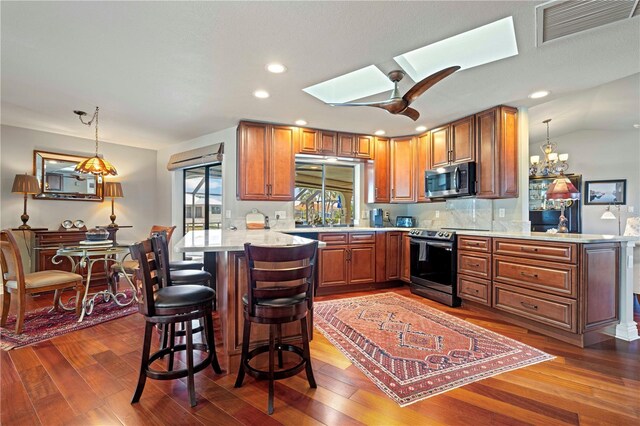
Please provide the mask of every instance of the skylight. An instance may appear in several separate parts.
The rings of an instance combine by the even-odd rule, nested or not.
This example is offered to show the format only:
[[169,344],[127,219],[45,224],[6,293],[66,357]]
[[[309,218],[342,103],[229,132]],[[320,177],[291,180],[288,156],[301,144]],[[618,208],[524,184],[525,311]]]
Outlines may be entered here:
[[407,73],[415,82],[419,81],[435,72],[450,66],[460,65],[462,70],[474,67],[517,55],[518,51],[514,28],[512,16],[505,18],[400,55],[393,58]]
[[379,70],[376,66],[371,65],[366,67],[332,79],[303,89],[307,93],[317,98],[326,103],[341,103],[355,100],[392,90],[394,86],[384,73]]

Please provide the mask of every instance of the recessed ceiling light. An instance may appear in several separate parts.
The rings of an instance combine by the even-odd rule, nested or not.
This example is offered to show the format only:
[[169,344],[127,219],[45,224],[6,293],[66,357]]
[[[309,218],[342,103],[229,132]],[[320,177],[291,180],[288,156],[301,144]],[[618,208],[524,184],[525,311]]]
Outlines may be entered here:
[[303,126],[307,125],[307,121],[306,121],[302,119],[298,119],[300,120],[296,120],[295,123],[298,126]]
[[531,94],[527,96],[532,99],[537,99],[545,97],[549,95],[550,93],[550,91],[544,90],[541,91],[537,91],[532,93]]
[[634,124],[633,127],[637,129],[640,129],[640,124]]
[[423,132],[427,130],[427,127],[425,126],[418,126],[414,129],[419,132]]
[[414,81],[419,81],[435,72],[454,65],[458,65],[464,70],[517,55],[518,51],[514,26],[513,17],[510,16],[502,19],[414,50],[393,58]]
[[377,130],[373,133],[378,136],[381,136],[387,133],[383,130]]
[[277,74],[284,73],[287,69],[283,64],[277,63],[269,63],[271,64],[267,64],[266,68],[269,72]]
[[253,93],[255,97],[260,98],[262,99],[267,98],[270,96],[268,92],[263,90],[257,90]]

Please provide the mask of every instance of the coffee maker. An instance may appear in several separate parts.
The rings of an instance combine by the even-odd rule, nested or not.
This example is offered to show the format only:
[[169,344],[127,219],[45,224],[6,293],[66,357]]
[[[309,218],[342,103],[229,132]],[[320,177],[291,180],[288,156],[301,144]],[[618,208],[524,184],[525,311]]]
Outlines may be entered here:
[[371,209],[369,218],[370,220],[370,227],[383,227],[383,210],[379,208]]

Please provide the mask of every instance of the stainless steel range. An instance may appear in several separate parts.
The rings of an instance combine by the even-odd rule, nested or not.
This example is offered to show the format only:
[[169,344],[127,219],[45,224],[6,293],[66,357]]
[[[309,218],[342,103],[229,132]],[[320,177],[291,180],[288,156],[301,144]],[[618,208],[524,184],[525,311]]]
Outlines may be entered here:
[[410,238],[410,264],[411,292],[418,295],[440,302],[449,306],[460,306],[461,301],[457,296],[457,249],[455,232],[444,230],[413,229],[409,231]]

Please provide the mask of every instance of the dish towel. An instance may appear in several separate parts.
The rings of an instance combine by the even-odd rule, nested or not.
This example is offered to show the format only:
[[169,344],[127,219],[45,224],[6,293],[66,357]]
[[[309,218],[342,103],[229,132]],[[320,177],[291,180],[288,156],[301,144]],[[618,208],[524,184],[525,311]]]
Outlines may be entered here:
[[423,261],[427,261],[428,259],[428,255],[427,242],[425,241],[420,241],[418,242],[419,246],[419,250],[418,261],[422,262]]

